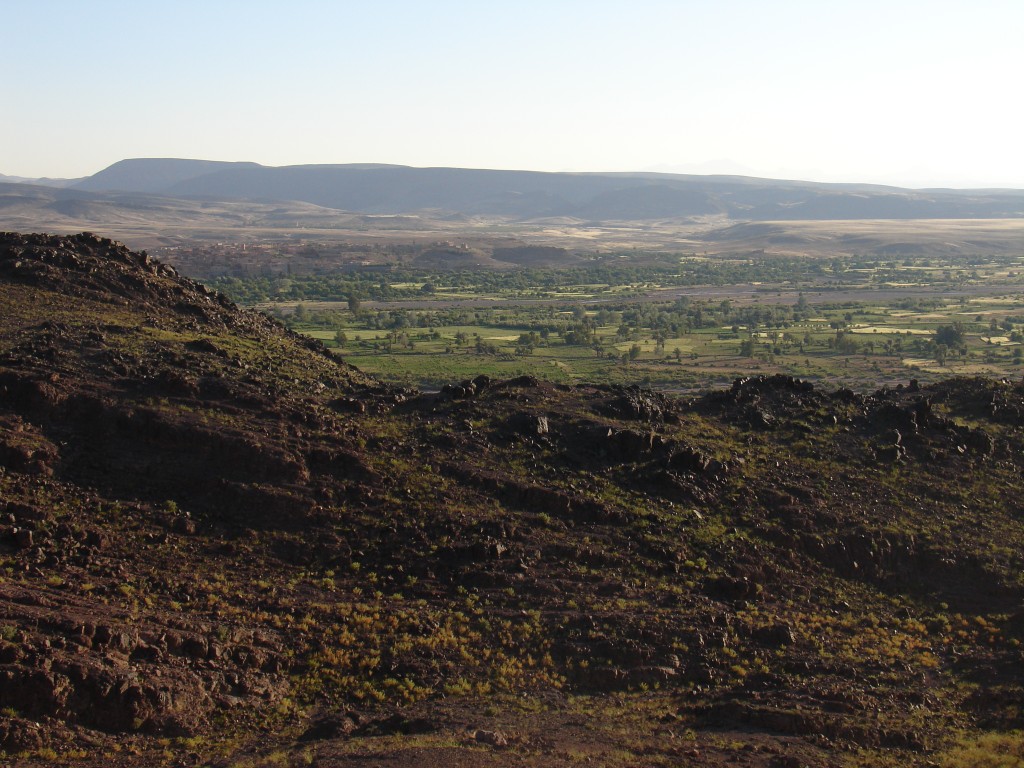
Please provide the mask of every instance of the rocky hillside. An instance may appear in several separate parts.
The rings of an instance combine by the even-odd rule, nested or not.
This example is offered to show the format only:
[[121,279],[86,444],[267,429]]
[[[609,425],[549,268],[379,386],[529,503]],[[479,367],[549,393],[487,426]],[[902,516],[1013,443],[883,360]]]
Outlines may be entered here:
[[437,396],[387,389],[300,337],[138,254],[101,238],[4,234],[0,243],[0,748],[19,765],[613,765],[753,766],[976,765],[1024,750],[1022,719],[1024,389],[1017,383],[965,380],[875,392],[824,391],[788,377],[738,380],[731,389],[684,400],[635,389],[554,386],[531,379],[454,382]]

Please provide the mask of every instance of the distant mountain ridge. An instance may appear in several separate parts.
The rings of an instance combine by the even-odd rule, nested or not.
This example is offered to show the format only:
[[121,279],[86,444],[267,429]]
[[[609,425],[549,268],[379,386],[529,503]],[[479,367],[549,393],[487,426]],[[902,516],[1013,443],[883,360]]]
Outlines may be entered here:
[[764,179],[738,176],[703,176],[651,173],[562,173],[363,164],[268,167],[253,163],[150,158],[123,160],[73,185],[79,191],[133,193],[224,200],[297,201],[335,209],[377,214],[397,214],[428,210],[527,219],[562,215],[584,220],[644,220],[684,218],[717,214],[740,220],[785,220],[959,218],[1024,218],[1024,190],[915,190],[866,184],[843,184]]
[[63,179],[55,178],[33,178],[0,174],[0,183],[11,184],[25,184],[39,186],[58,188],[66,188],[74,185],[84,180],[81,178]]
[[225,168],[240,167],[260,167],[254,163],[172,159],[136,159],[120,161],[97,173],[80,181],[75,187],[87,191],[109,191],[160,194],[165,193],[176,184],[217,172]]

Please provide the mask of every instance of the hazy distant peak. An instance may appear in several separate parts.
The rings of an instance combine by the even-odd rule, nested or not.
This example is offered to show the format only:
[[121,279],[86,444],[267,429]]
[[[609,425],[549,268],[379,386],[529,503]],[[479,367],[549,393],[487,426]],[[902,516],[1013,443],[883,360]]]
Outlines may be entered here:
[[0,174],[0,183],[17,184],[22,184],[48,187],[63,188],[72,186],[83,180],[82,179],[38,178],[15,176]]
[[159,194],[175,184],[228,168],[261,168],[259,164],[251,162],[235,162],[166,158],[134,158],[120,161],[76,184],[75,188],[91,191],[112,191],[139,192]]
[[75,190],[161,195],[197,199],[285,201],[307,203],[326,208],[372,214],[404,214],[428,210],[470,215],[493,215],[523,219],[569,216],[588,219],[625,220],[683,219],[719,213],[731,218],[762,220],[822,219],[999,218],[1024,216],[1024,193],[970,190],[952,191],[911,190],[877,185],[825,183],[723,175],[715,176],[656,173],[564,173],[440,167],[426,168],[374,163],[268,166],[250,162],[228,162],[165,158],[126,159],[74,185]]

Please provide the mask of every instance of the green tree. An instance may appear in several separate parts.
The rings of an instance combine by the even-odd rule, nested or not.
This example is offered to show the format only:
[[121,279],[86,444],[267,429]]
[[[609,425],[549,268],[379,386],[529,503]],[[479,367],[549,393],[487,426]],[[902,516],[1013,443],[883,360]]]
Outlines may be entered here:
[[962,322],[956,322],[951,325],[946,325],[940,326],[936,329],[934,341],[938,345],[944,345],[948,348],[955,348],[963,345],[965,337],[965,330]]

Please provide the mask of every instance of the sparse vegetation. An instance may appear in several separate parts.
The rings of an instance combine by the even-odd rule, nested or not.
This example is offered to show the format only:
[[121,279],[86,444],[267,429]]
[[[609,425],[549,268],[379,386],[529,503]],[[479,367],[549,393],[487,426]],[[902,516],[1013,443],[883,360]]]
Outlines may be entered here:
[[[228,305],[103,240],[83,238],[9,241],[0,248],[0,489],[2,528],[0,743],[24,765],[133,766],[203,760],[215,765],[325,764],[386,759],[402,763],[513,756],[524,764],[774,764],[784,754],[813,766],[847,758],[858,765],[996,765],[1019,757],[1024,529],[1020,516],[1024,389],[1013,381],[981,376],[910,382],[858,392],[780,375],[749,375],[718,389],[682,397],[624,384],[559,383],[489,373],[477,342],[558,354],[643,374],[720,344],[737,360],[741,342],[781,347],[781,359],[821,359],[842,370],[847,356],[883,361],[898,354],[892,341],[932,343],[939,328],[959,323],[966,349],[984,351],[993,316],[969,299],[958,309],[944,300],[861,307],[800,302],[755,308],[736,301],[644,302],[557,310],[551,326],[531,309],[501,310],[459,325],[427,324],[410,353],[447,341],[464,367],[441,393],[420,394],[386,386],[346,366],[314,341]],[[376,310],[363,306],[342,330],[356,350]],[[890,336],[868,353],[827,347],[842,338]],[[303,330],[336,334],[309,301]],[[1009,301],[996,314],[998,332],[1018,330]],[[890,322],[922,333],[860,332]],[[595,340],[627,356],[597,357]],[[960,354],[947,351],[946,368],[957,369]],[[417,308],[402,333],[421,327]],[[503,322],[508,339],[488,339]]]

